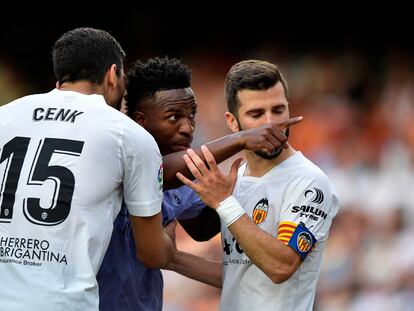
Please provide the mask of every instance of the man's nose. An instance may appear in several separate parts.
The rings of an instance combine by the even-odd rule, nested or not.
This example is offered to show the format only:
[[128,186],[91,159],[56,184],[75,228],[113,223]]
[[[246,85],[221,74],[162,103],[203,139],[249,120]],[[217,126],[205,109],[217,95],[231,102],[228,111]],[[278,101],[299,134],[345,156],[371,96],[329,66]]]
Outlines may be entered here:
[[185,119],[181,122],[180,127],[180,132],[183,133],[190,135],[192,135],[194,131],[194,125],[192,121],[188,119]]
[[274,116],[273,114],[269,112],[270,113],[266,113],[265,115],[266,123],[271,123],[275,122]]

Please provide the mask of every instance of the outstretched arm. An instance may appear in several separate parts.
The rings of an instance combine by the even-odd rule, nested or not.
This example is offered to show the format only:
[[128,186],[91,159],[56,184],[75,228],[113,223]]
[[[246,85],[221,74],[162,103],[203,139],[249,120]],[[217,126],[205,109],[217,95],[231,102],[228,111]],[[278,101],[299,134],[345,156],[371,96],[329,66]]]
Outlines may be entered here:
[[[234,133],[223,137],[208,143],[206,145],[218,163],[223,161],[237,153],[245,149],[250,150],[258,150],[262,149],[273,150],[286,143],[287,137],[280,131],[301,121],[303,117],[295,117],[280,123],[274,123],[268,124],[255,128]],[[164,170],[164,190],[172,189],[182,185],[181,181],[176,178],[176,173],[180,172],[187,177],[191,176],[190,172],[182,158],[186,151],[173,153],[163,156]],[[200,148],[193,149],[204,162],[205,160]]]
[[223,224],[227,226],[234,237],[243,249],[252,262],[260,269],[275,283],[280,283],[285,281],[290,278],[300,265],[301,261],[299,255],[291,248],[258,227],[253,222],[245,213],[243,209],[232,194],[237,177],[237,170],[240,163],[240,159],[235,161],[228,176],[224,175],[219,169],[212,155],[205,146],[202,146],[202,150],[207,161],[209,169],[204,163],[199,156],[190,149],[184,157],[186,163],[197,181],[196,183],[184,177],[182,174],[178,173],[177,176],[182,182],[192,188],[206,204],[217,211]]
[[221,288],[222,286],[222,265],[221,261],[207,259],[184,252],[177,250],[175,240],[176,221],[171,221],[164,229],[173,242],[175,250],[173,259],[169,265],[164,269],[174,271],[185,276],[209,285]]
[[222,288],[222,262],[207,259],[177,250],[173,259],[169,266],[168,265],[166,269],[173,271],[190,278],[215,287]]

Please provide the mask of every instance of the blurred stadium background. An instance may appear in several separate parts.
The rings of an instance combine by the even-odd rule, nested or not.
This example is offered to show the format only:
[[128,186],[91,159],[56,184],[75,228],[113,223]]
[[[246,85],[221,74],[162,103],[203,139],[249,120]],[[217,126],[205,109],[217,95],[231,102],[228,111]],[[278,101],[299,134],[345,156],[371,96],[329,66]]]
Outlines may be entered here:
[[[276,63],[287,78],[290,90],[291,115],[304,115],[304,121],[292,129],[290,143],[322,167],[339,191],[343,207],[333,223],[318,286],[315,311],[414,310],[414,64],[413,13],[405,8],[376,7],[368,10],[337,4],[335,9],[307,9],[269,8],[258,3],[244,10],[214,8],[207,3],[200,3],[197,11],[189,12],[183,9],[128,7],[95,11],[78,8],[51,9],[51,14],[17,10],[2,11],[0,26],[0,105],[26,94],[50,91],[55,85],[50,53],[54,41],[65,31],[80,26],[103,28],[113,34],[120,42],[127,54],[127,69],[135,59],[167,55],[180,58],[193,70],[193,85],[199,104],[197,119],[195,146],[229,133],[224,121],[225,106],[223,88],[225,74],[233,63],[246,58],[264,59]],[[191,311],[218,310],[219,290],[165,271],[165,296],[164,309],[168,311]],[[205,243],[194,243],[178,228],[178,248],[210,258],[220,259],[221,249],[219,238]]]

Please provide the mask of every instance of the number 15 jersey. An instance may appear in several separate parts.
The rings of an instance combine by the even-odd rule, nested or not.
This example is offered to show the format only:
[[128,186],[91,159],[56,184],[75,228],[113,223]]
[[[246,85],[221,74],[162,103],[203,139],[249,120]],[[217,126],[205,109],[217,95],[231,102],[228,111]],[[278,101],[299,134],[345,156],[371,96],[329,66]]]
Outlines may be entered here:
[[107,104],[101,95],[86,95],[69,91],[54,90],[48,93],[24,97],[0,108],[0,303],[0,311],[21,310],[98,310],[99,301],[96,275],[109,242],[115,217],[119,211],[123,196],[128,207],[129,213],[136,216],[152,216],[160,211],[162,196],[162,159],[153,137],[129,118]]

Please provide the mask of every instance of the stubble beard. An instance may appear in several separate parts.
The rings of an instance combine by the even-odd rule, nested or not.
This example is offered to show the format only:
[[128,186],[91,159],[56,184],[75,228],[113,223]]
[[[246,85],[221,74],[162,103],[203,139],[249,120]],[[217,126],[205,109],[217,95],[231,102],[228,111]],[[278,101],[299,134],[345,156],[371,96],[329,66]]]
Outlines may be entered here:
[[[272,160],[278,157],[282,152],[284,148],[284,145],[282,145],[269,152],[271,153],[260,150],[254,151],[254,153],[263,159],[268,160]],[[283,132],[286,137],[288,138],[289,136],[289,128],[286,128]],[[240,123],[238,119],[236,119],[240,130],[243,130]]]

